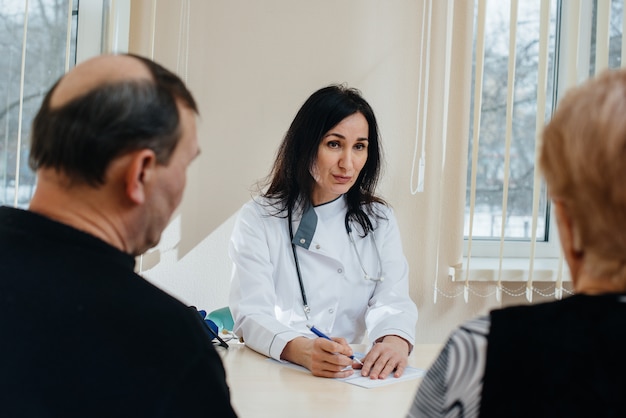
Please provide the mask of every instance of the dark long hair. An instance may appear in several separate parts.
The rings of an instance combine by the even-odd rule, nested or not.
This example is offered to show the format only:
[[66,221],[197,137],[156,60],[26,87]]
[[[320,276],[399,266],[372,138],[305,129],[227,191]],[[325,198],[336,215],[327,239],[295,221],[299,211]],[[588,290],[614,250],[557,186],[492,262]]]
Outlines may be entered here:
[[277,214],[289,212],[310,205],[310,199],[315,183],[310,171],[316,161],[320,142],[325,134],[347,117],[356,113],[361,113],[367,121],[369,130],[368,137],[368,157],[355,183],[346,194],[349,216],[360,224],[365,234],[372,228],[366,216],[371,215],[378,218],[383,217],[374,210],[372,203],[387,204],[383,199],[375,195],[375,190],[381,171],[382,151],[379,139],[378,125],[372,108],[362,96],[359,90],[341,85],[330,85],[315,92],[309,97],[298,111],[285,136],[277,152],[275,163],[266,181],[269,186],[262,196],[272,199]]

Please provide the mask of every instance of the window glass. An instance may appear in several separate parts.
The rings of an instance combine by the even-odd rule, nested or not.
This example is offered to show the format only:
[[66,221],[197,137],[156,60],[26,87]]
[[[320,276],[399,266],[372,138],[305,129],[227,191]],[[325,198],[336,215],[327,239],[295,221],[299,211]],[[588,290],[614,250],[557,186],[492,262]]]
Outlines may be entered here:
[[[505,151],[510,14],[510,1],[487,1],[483,86],[480,122],[478,158],[476,170],[476,189],[472,239],[500,240],[502,225],[504,221],[504,238],[510,242],[528,241],[531,237],[536,130],[538,64],[539,44],[540,0],[525,0],[519,2],[515,57],[514,92],[507,209],[503,217],[503,190],[505,167]],[[558,57],[573,51],[557,51],[560,34],[565,32],[567,19],[563,18],[564,3],[559,0],[552,0],[551,5],[548,50],[548,79],[545,120],[548,121],[551,113],[562,93],[557,90],[557,74],[563,74]],[[595,75],[596,44],[597,0],[589,0],[591,15],[581,12],[580,27],[572,29],[581,35],[578,53],[589,57],[589,76]],[[611,0],[610,5],[609,36],[609,68],[621,67],[623,12],[623,0]],[[538,241],[551,241],[549,225],[550,208],[544,182],[541,186],[536,236]],[[471,109],[471,123],[469,135],[468,180],[466,191],[465,236],[470,235],[469,227],[474,119],[473,109]],[[472,86],[472,104],[474,99],[474,80]],[[473,81],[476,74],[474,64]]]
[[[507,92],[510,29],[510,1],[487,1],[484,67],[477,167],[475,167],[477,177],[472,238],[500,239],[502,223],[506,224],[503,233],[506,239],[527,240],[531,238],[535,149],[540,21],[540,0],[524,0],[519,3],[516,39],[514,89],[507,209],[503,218],[503,190],[505,169]],[[550,19],[549,55],[547,109],[552,109],[553,94],[556,24],[556,8],[553,2]],[[465,219],[465,236],[469,234],[470,203],[474,118],[472,108],[470,132]],[[537,227],[537,240],[542,241],[547,238],[548,210],[545,188],[542,186]],[[474,87],[472,87],[472,104],[474,100]]]
[[[69,0],[41,0],[28,2],[21,0],[0,0],[0,92],[0,205],[27,207],[35,187],[35,176],[28,166],[29,138],[31,123],[48,88],[65,72]],[[78,13],[78,1],[74,1],[71,22],[69,61],[71,67],[75,62],[77,17]],[[29,8],[25,9],[27,2]]]

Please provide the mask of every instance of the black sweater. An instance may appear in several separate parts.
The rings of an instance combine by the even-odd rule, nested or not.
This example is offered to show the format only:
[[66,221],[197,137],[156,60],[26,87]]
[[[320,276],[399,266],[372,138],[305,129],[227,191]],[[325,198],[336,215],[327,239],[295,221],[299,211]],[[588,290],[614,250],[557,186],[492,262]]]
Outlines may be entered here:
[[0,415],[10,417],[167,417],[234,416],[221,360],[202,327],[201,319],[184,305],[134,273],[135,259],[95,237],[28,211],[0,207]]
[[530,306],[512,307],[492,312],[488,343],[480,416],[520,417],[626,417],[626,296],[618,294],[596,296],[576,295],[560,301]]

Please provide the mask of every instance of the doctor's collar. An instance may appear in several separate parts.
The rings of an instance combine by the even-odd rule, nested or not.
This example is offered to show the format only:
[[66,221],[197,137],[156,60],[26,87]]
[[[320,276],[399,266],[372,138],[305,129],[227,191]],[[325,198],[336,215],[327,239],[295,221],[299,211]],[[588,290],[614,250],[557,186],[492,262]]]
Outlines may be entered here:
[[[308,249],[309,248],[317,226],[318,217],[313,207],[309,205],[302,214],[298,228],[292,238],[292,244]],[[290,216],[288,222],[292,221]]]
[[339,199],[343,197],[345,195],[343,194],[340,195],[336,197],[336,198],[318,205],[311,205],[314,207],[319,207],[327,205],[337,201]]
[[[298,227],[292,238],[292,244],[301,247],[305,249],[309,249],[318,224],[318,216],[320,216],[324,219],[330,212],[334,212],[336,210],[345,210],[346,201],[340,201],[345,195],[342,194],[335,199],[317,206],[307,205],[304,209],[301,216]],[[290,213],[288,216],[288,222],[292,221]],[[319,215],[316,211],[316,207],[320,211]],[[335,207],[331,207],[334,203]]]

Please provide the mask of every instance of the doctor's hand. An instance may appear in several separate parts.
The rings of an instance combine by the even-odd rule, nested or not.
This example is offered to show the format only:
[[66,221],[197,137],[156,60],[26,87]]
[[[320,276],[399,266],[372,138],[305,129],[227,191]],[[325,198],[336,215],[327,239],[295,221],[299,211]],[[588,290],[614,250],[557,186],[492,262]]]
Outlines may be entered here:
[[281,355],[281,359],[304,366],[311,371],[313,375],[322,377],[339,378],[348,377],[355,372],[351,369],[346,367],[354,365],[350,357],[354,352],[344,338],[332,338],[332,340],[327,340],[323,338],[314,338],[298,337],[288,342]]
[[387,335],[374,345],[362,361],[361,376],[368,376],[372,379],[386,379],[392,372],[395,377],[400,377],[403,373],[408,364],[408,358],[410,347],[409,343],[402,338],[394,335]]

